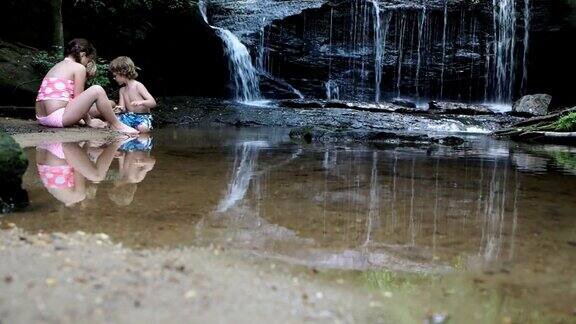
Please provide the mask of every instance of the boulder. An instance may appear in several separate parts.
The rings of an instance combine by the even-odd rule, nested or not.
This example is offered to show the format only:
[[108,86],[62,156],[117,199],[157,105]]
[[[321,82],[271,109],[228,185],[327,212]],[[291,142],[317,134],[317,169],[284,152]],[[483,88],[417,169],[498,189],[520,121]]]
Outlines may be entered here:
[[513,113],[522,115],[537,116],[543,116],[548,114],[548,108],[552,100],[552,96],[545,94],[537,94],[533,95],[527,95],[523,97],[514,103],[512,110]]
[[26,191],[21,188],[22,177],[28,165],[28,161],[19,145],[15,142],[13,138],[0,130],[0,177],[2,184],[0,187],[0,213],[6,213],[18,208],[25,207],[28,203],[28,196]]

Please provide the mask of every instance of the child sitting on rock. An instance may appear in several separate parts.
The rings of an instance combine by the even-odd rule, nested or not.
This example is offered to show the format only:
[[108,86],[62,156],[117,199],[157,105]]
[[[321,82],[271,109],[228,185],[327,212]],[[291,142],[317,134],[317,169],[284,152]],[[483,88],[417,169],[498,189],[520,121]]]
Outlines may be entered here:
[[121,56],[113,60],[109,65],[109,69],[113,76],[115,81],[122,87],[119,92],[119,104],[116,108],[116,111],[121,113],[117,116],[121,122],[142,132],[149,132],[152,128],[152,116],[149,109],[156,107],[156,101],[141,82],[135,80],[138,75],[133,61],[129,57]]

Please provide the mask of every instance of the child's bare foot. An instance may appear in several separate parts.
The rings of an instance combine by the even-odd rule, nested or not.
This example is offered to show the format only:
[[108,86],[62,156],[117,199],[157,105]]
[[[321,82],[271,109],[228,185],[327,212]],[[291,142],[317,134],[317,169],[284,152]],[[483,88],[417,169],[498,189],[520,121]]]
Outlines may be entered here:
[[92,118],[89,123],[88,126],[94,128],[106,128],[108,125],[109,124],[97,118]]
[[118,124],[111,126],[112,129],[117,131],[129,134],[137,134],[139,133],[138,130],[137,130],[122,123],[118,123]]

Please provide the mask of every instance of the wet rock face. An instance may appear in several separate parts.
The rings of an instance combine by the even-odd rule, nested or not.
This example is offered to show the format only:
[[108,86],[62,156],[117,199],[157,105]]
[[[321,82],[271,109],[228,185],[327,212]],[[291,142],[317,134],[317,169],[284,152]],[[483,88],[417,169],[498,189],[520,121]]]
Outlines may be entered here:
[[[334,99],[364,101],[376,101],[379,88],[381,101],[402,96],[424,103],[429,100],[444,100],[466,102],[512,102],[525,93],[551,93],[555,99],[554,105],[570,104],[576,101],[576,95],[562,79],[554,76],[561,69],[568,73],[576,73],[576,64],[569,58],[570,52],[563,49],[565,40],[575,37],[576,25],[573,18],[576,6],[568,0],[550,0],[530,1],[529,50],[524,58],[526,15],[523,0],[513,0],[516,12],[508,18],[515,20],[515,26],[508,30],[516,36],[503,38],[515,39],[512,59],[506,52],[501,58],[500,71],[508,71],[505,80],[497,80],[492,1],[460,0],[329,0],[262,0],[257,3],[235,0],[210,0],[211,20],[217,26],[230,29],[249,47],[255,66],[267,75],[287,81],[306,96],[318,99]],[[266,96],[272,98],[290,98],[280,90],[272,89]],[[379,56],[374,44],[378,38],[383,45]],[[444,6],[447,2],[446,28],[444,28]],[[375,16],[375,2],[381,11]],[[426,12],[422,11],[422,3],[426,3]],[[508,79],[513,79],[508,90]],[[511,46],[504,45],[504,52]],[[528,79],[523,81],[525,71]],[[379,19],[380,29],[376,27]]]
[[9,212],[15,209],[23,207],[28,204],[28,196],[26,191],[21,188],[22,180],[22,176],[26,170],[28,163],[27,159],[18,144],[8,135],[0,130],[0,177],[2,184],[0,187],[0,214]]
[[266,27],[258,45],[253,47],[257,64],[266,72],[284,79],[301,91],[307,97],[333,99],[328,97],[328,85],[333,93],[338,91],[339,99],[368,101],[387,100],[398,97],[407,97],[426,100],[440,98],[461,101],[483,101],[486,95],[486,52],[490,37],[491,19],[484,7],[466,2],[451,2],[446,17],[446,33],[444,33],[444,13],[442,1],[430,2],[425,11],[417,1],[380,1],[378,9],[371,1],[336,1],[316,9],[307,10],[298,15],[275,21]]
[[513,108],[513,112],[519,114],[531,116],[543,116],[548,114],[548,108],[552,100],[552,96],[545,94],[537,94],[533,95],[528,95],[523,97],[514,103]]

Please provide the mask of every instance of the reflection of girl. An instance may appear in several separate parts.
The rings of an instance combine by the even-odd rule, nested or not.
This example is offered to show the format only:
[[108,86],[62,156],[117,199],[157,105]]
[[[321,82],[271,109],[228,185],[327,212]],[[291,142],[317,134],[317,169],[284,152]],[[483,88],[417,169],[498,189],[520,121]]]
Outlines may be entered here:
[[44,143],[38,146],[36,152],[36,159],[39,176],[47,190],[57,199],[62,202],[68,207],[86,199],[86,179],[95,182],[101,182],[105,177],[116,152],[121,142],[114,142],[106,147],[97,159],[95,163],[91,162],[87,152],[78,143],[52,143]]

